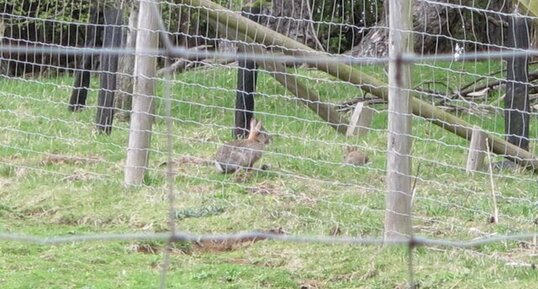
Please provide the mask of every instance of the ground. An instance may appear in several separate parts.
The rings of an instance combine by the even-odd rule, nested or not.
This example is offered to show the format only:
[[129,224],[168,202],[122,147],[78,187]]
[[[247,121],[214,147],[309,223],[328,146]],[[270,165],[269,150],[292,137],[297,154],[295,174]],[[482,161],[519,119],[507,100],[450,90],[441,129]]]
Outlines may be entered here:
[[[217,146],[231,139],[235,78],[233,66],[191,71],[176,76],[173,85],[173,189],[177,229],[199,234],[260,230],[300,236],[382,237],[385,200],[386,107],[378,104],[372,130],[366,137],[348,139],[339,135],[265,74],[261,75],[256,109],[267,130],[276,136],[259,164],[271,165],[269,170],[257,171],[244,178],[218,174],[210,162]],[[116,121],[112,136],[98,135],[93,128],[96,98],[95,83],[89,98],[89,107],[78,114],[69,112],[66,103],[73,80],[68,75],[55,78],[0,79],[0,232],[29,234],[43,237],[132,232],[165,232],[168,228],[169,189],[165,172],[168,159],[161,82],[148,172],[142,187],[126,189],[122,183],[129,125]],[[240,243],[174,243],[166,280],[168,288],[405,288],[410,277],[407,246],[339,245],[248,240]],[[468,142],[416,116],[413,121],[413,169],[417,177],[413,206],[414,234],[428,238],[461,241],[536,231],[536,211],[537,185],[535,176],[523,170],[493,172],[494,185],[492,189],[489,172],[467,175],[464,170]],[[165,243],[161,241],[97,241],[51,245],[38,245],[4,240],[0,242],[0,287],[8,288],[146,288],[159,286]],[[413,252],[413,279],[423,288],[532,288],[538,279],[538,272],[528,265],[536,263],[536,243],[532,239],[493,243],[476,248],[418,247]],[[453,87],[461,86],[477,75],[486,74],[500,68],[499,62],[463,63],[417,64],[413,82],[443,81]],[[333,104],[361,95],[354,87],[334,81],[322,73],[300,70],[323,98]],[[346,143],[356,145],[369,154],[370,164],[364,167],[344,166],[342,162]],[[499,115],[462,115],[466,120],[501,134],[503,121]],[[498,225],[488,222],[493,212],[493,190],[500,215]],[[383,78],[383,70],[377,67],[358,67],[369,74]],[[531,138],[537,137],[534,118],[531,127]],[[492,102],[500,95],[493,93]]]

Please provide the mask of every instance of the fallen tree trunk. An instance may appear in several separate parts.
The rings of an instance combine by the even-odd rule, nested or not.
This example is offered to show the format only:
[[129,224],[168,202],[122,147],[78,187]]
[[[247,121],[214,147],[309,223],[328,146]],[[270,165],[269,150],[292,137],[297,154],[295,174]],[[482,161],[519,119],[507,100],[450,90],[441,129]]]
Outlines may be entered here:
[[[286,89],[301,99],[304,104],[310,109],[331,125],[335,130],[344,135],[346,134],[348,123],[349,125],[349,120],[345,119],[335,108],[335,107],[321,101],[320,97],[317,93],[295,77],[291,73],[287,72],[287,69],[285,65],[279,62],[273,61],[256,61],[258,66],[270,72],[271,76],[284,86]],[[253,51],[257,54],[269,53],[259,47],[253,47]]]
[[[380,80],[355,70],[351,66],[340,63],[329,56],[315,51],[309,47],[271,30],[255,22],[240,16],[208,0],[180,0],[183,4],[187,4],[202,7],[201,13],[207,13],[207,16],[235,31],[245,34],[256,42],[269,46],[281,46],[295,55],[302,56],[315,56],[319,64],[312,62],[317,68],[345,81],[352,83],[358,86],[364,91],[383,99],[388,100],[387,85]],[[445,112],[422,100],[412,97],[412,109],[413,113],[463,138],[470,140],[472,135],[473,125],[449,113]],[[534,170],[538,168],[538,160],[533,154],[514,145],[491,133],[487,133],[486,137],[493,152],[514,161],[521,166]]]

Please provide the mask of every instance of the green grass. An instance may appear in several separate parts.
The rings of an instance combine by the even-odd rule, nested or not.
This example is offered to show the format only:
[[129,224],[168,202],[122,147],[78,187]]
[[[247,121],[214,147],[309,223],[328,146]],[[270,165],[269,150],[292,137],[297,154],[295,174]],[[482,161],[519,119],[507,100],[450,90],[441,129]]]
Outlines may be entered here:
[[[244,182],[216,173],[214,167],[190,161],[185,157],[211,158],[219,144],[231,139],[235,78],[235,70],[231,68],[192,71],[177,76],[173,85],[173,153],[178,163],[174,180],[178,229],[199,233],[280,229],[292,235],[329,235],[337,226],[342,236],[382,237],[385,200],[386,107],[378,105],[373,125],[374,131],[362,138],[345,140],[266,74],[260,74],[258,90],[261,94],[256,103],[258,116],[275,138],[261,162],[272,165],[270,170],[256,173]],[[92,91],[89,98],[90,107],[79,113],[68,113],[65,103],[70,92],[71,77],[43,79],[0,79],[0,232],[25,233],[44,237],[117,232],[162,232],[167,230],[168,208],[166,178],[163,163],[167,160],[166,129],[163,102],[158,102],[149,169],[142,188],[128,189],[123,187],[123,167],[128,136],[128,123],[116,122],[112,136],[97,135],[93,128],[97,91]],[[397,247],[306,244],[261,241],[224,251],[190,244],[177,244],[173,247],[167,281],[168,288],[302,288],[403,288],[408,278],[407,248]],[[501,218],[499,224],[489,224],[487,220],[492,211],[490,177],[486,174],[466,175],[464,170],[467,142],[415,116],[413,123],[415,168],[421,165],[414,203],[414,230],[417,235],[448,240],[469,240],[491,234],[511,234],[535,231],[537,184],[530,172],[508,171],[496,174],[494,181]],[[2,241],[0,245],[0,288],[155,288],[159,285],[164,243],[146,241],[73,243],[49,246]],[[502,242],[468,250],[418,248],[413,255],[415,279],[422,288],[532,288],[538,280],[536,271],[526,267],[510,266],[507,262],[536,263],[535,244],[531,242]],[[454,90],[478,76],[501,68],[498,62],[416,65],[414,78],[416,84],[429,80],[442,81]],[[355,87],[328,81],[333,79],[319,72],[300,70],[300,74],[310,77],[309,83],[327,102],[336,103],[361,95]],[[344,145],[349,143],[359,146],[369,154],[371,162],[367,167],[353,168],[341,165]],[[499,133],[503,132],[503,119],[493,114],[484,116],[460,114],[465,120]],[[385,73],[378,67],[358,67],[362,71],[383,79]],[[536,139],[538,125],[532,119],[531,137]],[[501,93],[490,94],[493,102]]]

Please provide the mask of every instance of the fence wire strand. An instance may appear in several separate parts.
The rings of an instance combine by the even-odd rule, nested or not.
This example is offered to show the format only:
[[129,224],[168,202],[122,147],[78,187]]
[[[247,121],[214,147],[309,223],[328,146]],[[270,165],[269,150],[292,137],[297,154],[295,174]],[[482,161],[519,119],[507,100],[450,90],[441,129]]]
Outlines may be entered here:
[[[538,185],[533,172],[506,167],[505,158],[524,160],[507,149],[492,156],[489,143],[479,152],[488,156],[489,169],[469,172],[465,162],[474,149],[469,146],[470,135],[463,141],[442,128],[470,131],[476,124],[491,136],[503,140],[520,136],[503,130],[510,114],[526,115],[532,124],[526,138],[531,156],[536,149],[537,77],[529,68],[524,79],[508,79],[507,59],[536,59],[538,51],[530,38],[528,48],[514,47],[502,32],[501,42],[486,42],[477,30],[493,35],[513,18],[537,22],[537,17],[515,12],[490,1],[487,7],[440,1],[416,1],[421,8],[436,7],[438,13],[458,12],[459,25],[466,27],[480,17],[486,17],[485,27],[471,26],[472,31],[461,35],[441,30],[405,31],[424,41],[414,52],[393,56],[357,53],[356,36],[363,42],[376,31],[381,39],[390,28],[380,15],[383,1],[362,1],[371,5],[359,13],[344,4],[332,4],[333,11],[325,11],[328,1],[308,1],[310,13],[301,17],[239,10],[232,0],[225,9],[211,9],[180,1],[142,1],[152,4],[150,14],[158,20],[159,49],[140,50],[133,47],[114,47],[96,35],[112,27],[127,33],[130,25],[99,22],[91,17],[106,18],[105,12],[90,14],[109,6],[91,7],[83,1],[87,18],[73,18],[76,4],[42,15],[33,10],[25,14],[22,6],[2,4],[0,11],[0,96],[8,101],[0,106],[0,185],[0,213],[9,216],[17,210],[41,209],[39,201],[22,204],[27,196],[16,196],[10,191],[30,175],[38,182],[67,185],[67,190],[117,184],[126,163],[118,158],[129,148],[124,136],[139,129],[117,121],[111,125],[112,136],[102,136],[89,121],[88,112],[106,110],[106,94],[135,96],[132,90],[114,86],[96,88],[92,81],[78,86],[72,79],[85,74],[100,75],[100,86],[109,74],[133,80],[151,80],[160,83],[152,100],[163,105],[150,115],[154,118],[149,165],[141,167],[147,174],[139,189],[151,192],[141,200],[153,209],[167,200],[166,224],[156,232],[97,233],[42,236],[7,230],[0,233],[0,241],[48,246],[92,242],[130,242],[157,241],[165,243],[160,268],[160,288],[168,288],[175,243],[222,243],[265,240],[274,242],[366,246],[403,246],[406,251],[408,288],[420,287],[418,248],[423,247],[436,251],[469,250],[473,255],[517,266],[533,268],[535,255],[528,253],[521,258],[500,253],[486,253],[474,249],[510,242],[531,242],[536,248],[536,209]],[[419,103],[461,118],[466,124],[452,123],[449,117],[442,119],[422,108],[411,114],[415,128],[411,134],[397,135],[412,139],[414,149],[408,157],[422,169],[412,176],[412,192],[398,192],[412,199],[410,214],[385,209],[387,143],[387,100],[374,93],[389,90],[387,64],[413,64],[414,86],[406,89]],[[225,177],[213,173],[215,150],[227,142],[236,127],[232,119],[251,111],[233,106],[232,100],[240,101],[240,95],[256,95],[255,117],[261,120],[273,139],[262,160],[271,160],[242,174]],[[288,25],[306,23],[320,49],[287,49],[281,41],[268,45],[240,39],[241,32],[208,25],[212,22],[233,23],[232,16],[241,14],[252,19],[260,16],[259,24],[294,36]],[[327,125],[319,108],[332,109],[343,117],[339,118],[347,128],[359,103],[369,107],[373,115],[363,134],[342,136]],[[142,76],[121,69],[113,73],[102,64],[112,57],[152,56],[164,67],[157,76]],[[387,212],[412,219],[413,225],[410,237],[384,240],[382,218]],[[66,97],[82,87],[89,99],[97,95],[101,102],[84,104],[80,114],[74,115],[59,112],[74,103]],[[506,107],[508,86],[523,87],[531,107],[520,108]],[[327,70],[330,65],[362,73],[361,85],[314,70]],[[267,76],[272,73],[306,86],[319,94],[319,99],[276,84],[278,79]],[[234,82],[239,71],[256,74],[255,92]],[[349,151],[365,152],[370,158],[360,165],[346,163]],[[208,215],[220,222],[232,222],[224,227],[191,220]],[[271,71],[260,66],[275,63],[286,64],[285,71]],[[436,50],[424,52],[427,39],[436,38]],[[277,233],[253,228],[258,225],[265,228],[278,225]],[[43,197],[62,198],[59,192],[43,192]],[[252,53],[252,46],[277,53]],[[214,19],[211,13],[222,13],[227,19]],[[253,62],[256,68],[239,67],[239,64]],[[125,212],[118,212],[124,218],[136,218]],[[123,106],[115,111],[130,114]],[[185,25],[184,17],[196,25]],[[367,46],[375,54],[379,47]],[[363,121],[365,111],[355,119]],[[368,83],[369,76],[380,82]],[[131,4],[122,1],[122,10]],[[95,33],[93,41],[84,37]],[[28,36],[33,27],[36,35]],[[448,42],[451,48],[440,48]]]

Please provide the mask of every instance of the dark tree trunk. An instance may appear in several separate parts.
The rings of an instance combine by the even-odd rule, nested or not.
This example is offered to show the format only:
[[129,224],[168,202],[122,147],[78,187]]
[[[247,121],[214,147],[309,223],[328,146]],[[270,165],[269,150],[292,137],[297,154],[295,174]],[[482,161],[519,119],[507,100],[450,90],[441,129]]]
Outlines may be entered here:
[[[238,63],[237,84],[235,108],[235,127],[233,131],[233,138],[243,138],[248,135],[250,127],[250,122],[254,113],[254,106],[255,102],[254,99],[257,81],[257,67],[254,61],[246,59],[239,59]],[[253,21],[260,22],[260,8],[247,8],[242,12],[242,16],[246,17]],[[244,53],[249,53],[240,47],[237,52]]]
[[[468,51],[495,49],[504,42],[503,36],[506,32],[506,20],[497,11],[507,12],[509,8],[505,1],[473,1],[474,7],[484,9],[492,12],[478,12],[471,9],[461,9],[456,6],[446,5],[451,3],[460,4],[458,0],[440,0],[435,3],[415,0],[413,8],[413,24],[415,33],[414,42],[414,51],[419,54],[446,53],[452,52],[457,44]],[[387,31],[386,14],[381,19],[374,28],[370,28],[359,44],[347,53],[354,56],[367,57],[385,57],[387,53],[388,29]]]
[[248,3],[260,1],[246,0],[244,6],[250,6],[253,11],[260,11],[257,13],[249,13],[252,17],[257,18],[257,22],[310,47],[315,49],[324,50],[317,37],[314,27],[311,21],[312,17],[312,12],[308,1],[304,0],[273,0],[269,2],[261,7],[257,4],[250,4]]
[[256,65],[254,61],[244,59],[240,59],[238,63],[237,88],[235,111],[235,128],[232,135],[236,138],[241,138],[247,136],[250,126],[250,122],[253,116],[254,106],[254,98],[257,80],[257,74]]
[[[524,55],[518,56],[507,56],[507,79],[505,103],[505,130],[507,141],[523,149],[528,150],[529,146],[529,109],[528,86],[528,57]],[[528,49],[531,22],[521,17],[514,16],[510,18],[509,22],[508,37],[509,46],[517,50],[524,49]]]
[[[69,103],[69,109],[72,111],[77,111],[85,106],[89,87],[91,74],[90,74],[95,57],[91,54],[83,53],[81,62],[82,64],[75,73],[75,81]],[[94,48],[101,45],[101,37],[97,36],[102,32],[98,25],[93,25],[99,23],[99,11],[96,9],[92,9],[90,13],[90,25],[86,25],[85,42],[85,47]]]
[[[114,96],[116,89],[116,82],[119,56],[110,54],[103,53],[100,57],[101,68],[100,81],[100,87],[98,99],[98,104],[96,117],[96,121],[98,131],[110,134],[112,129],[114,110]],[[117,48],[121,47],[122,23],[122,10],[115,8],[111,8],[105,7],[103,14],[104,21],[103,44],[103,48]]]
[[318,39],[311,21],[312,19],[312,12],[308,1],[302,0],[272,0],[271,16],[268,21],[268,25],[274,30],[295,40],[315,49],[323,49]]

